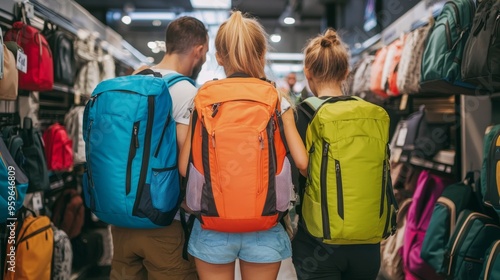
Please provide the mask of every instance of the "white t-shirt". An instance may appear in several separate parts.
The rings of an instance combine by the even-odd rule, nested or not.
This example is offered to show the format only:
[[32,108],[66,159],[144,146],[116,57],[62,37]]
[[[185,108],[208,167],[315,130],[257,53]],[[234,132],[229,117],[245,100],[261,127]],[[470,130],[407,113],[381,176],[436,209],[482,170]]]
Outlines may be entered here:
[[[172,86],[169,90],[171,95],[173,107],[172,111],[173,117],[177,124],[189,125],[190,117],[191,112],[193,107],[193,101],[198,89],[189,82],[187,81],[180,81]],[[158,69],[152,68],[152,70],[158,72],[164,76],[168,74],[177,73],[176,71],[164,69]]]

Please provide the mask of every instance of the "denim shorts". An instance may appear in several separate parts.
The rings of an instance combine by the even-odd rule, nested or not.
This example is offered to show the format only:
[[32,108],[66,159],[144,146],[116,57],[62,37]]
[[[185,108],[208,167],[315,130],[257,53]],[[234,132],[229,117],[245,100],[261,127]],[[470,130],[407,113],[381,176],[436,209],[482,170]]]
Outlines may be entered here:
[[193,227],[189,241],[188,248],[188,252],[194,257],[211,264],[225,264],[234,262],[238,258],[246,262],[257,263],[270,263],[279,262],[292,256],[290,239],[280,223],[268,230],[255,232],[243,233],[226,233],[202,229],[199,221],[196,220]]

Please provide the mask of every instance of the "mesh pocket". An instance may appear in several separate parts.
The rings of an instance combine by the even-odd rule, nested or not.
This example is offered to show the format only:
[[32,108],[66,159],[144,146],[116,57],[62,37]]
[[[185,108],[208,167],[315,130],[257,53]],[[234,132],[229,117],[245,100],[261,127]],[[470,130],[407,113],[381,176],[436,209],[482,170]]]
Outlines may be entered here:
[[288,210],[290,203],[291,194],[293,187],[291,167],[289,160],[285,156],[283,167],[281,173],[276,176],[276,210],[282,212]]
[[192,163],[190,163],[189,170],[187,186],[186,195],[186,202],[188,207],[192,210],[196,212],[201,211],[201,204],[202,194],[203,188],[205,184],[205,178],[195,167]]

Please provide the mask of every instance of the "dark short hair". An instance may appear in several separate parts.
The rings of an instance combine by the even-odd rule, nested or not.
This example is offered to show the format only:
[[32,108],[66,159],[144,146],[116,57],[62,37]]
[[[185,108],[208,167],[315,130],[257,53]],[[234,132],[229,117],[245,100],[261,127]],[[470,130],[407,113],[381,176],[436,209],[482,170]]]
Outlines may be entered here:
[[193,17],[183,16],[169,23],[166,30],[166,37],[165,41],[167,54],[180,53],[188,51],[193,47],[198,45],[202,45],[206,43],[208,38],[208,32],[204,24],[199,20]]

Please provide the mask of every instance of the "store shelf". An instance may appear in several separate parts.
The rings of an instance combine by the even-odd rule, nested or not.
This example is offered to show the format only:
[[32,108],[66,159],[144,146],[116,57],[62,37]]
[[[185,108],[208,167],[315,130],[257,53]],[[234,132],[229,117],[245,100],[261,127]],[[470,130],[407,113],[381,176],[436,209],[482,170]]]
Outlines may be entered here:
[[409,150],[404,152],[398,148],[393,152],[394,161],[402,163],[408,163],[415,166],[436,171],[441,172],[448,174],[454,174],[455,170],[454,166],[455,164],[455,157],[456,153],[455,150],[443,150],[439,152],[434,156],[433,160],[428,160],[416,157],[412,157]]

